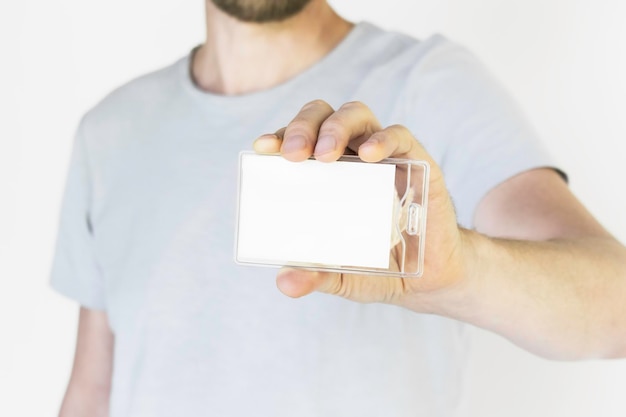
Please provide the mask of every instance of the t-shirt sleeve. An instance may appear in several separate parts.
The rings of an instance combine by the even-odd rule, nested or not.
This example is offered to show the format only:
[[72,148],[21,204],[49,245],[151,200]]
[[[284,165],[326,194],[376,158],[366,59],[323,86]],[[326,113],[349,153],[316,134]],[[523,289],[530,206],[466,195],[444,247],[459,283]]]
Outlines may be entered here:
[[88,308],[101,310],[105,308],[103,281],[96,261],[93,232],[91,227],[90,212],[91,191],[90,170],[84,135],[84,120],[78,128],[74,143],[69,170],[62,205],[55,253],[52,266],[51,277],[51,286],[60,293],[75,300],[83,306]]
[[425,142],[426,147],[440,164],[456,209],[459,224],[471,229],[477,206],[486,194],[497,185],[518,174],[531,169],[543,167],[554,167],[553,159],[544,148],[537,134],[519,107],[507,92],[474,55],[461,46],[440,38],[439,44],[417,69],[414,103],[418,115],[414,130],[417,138]]

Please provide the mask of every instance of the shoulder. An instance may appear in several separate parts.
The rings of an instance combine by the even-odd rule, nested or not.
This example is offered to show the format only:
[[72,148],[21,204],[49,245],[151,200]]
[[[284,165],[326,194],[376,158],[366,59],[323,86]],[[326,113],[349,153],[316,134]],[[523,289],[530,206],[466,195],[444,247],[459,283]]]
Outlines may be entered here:
[[87,134],[93,134],[99,131],[139,120],[152,113],[156,112],[170,101],[180,90],[181,73],[186,67],[188,57],[184,57],[165,67],[138,77],[118,87],[107,95],[85,114],[81,122],[81,129]]
[[355,57],[356,73],[361,75],[358,94],[371,102],[377,102],[389,95],[385,108],[391,103],[412,111],[419,103],[427,101],[429,105],[440,104],[450,110],[451,106],[458,105],[461,101],[468,102],[485,92],[497,89],[499,84],[475,55],[464,46],[440,34],[434,34],[422,40],[417,39],[405,34],[381,29],[368,23],[362,23],[358,25],[363,33],[359,39],[358,52]]
[[403,67],[414,71],[419,70],[423,72],[446,69],[460,69],[458,67],[475,65],[480,61],[465,47],[441,34],[434,34],[424,39],[419,39],[397,31],[386,30],[367,22],[357,24],[361,34],[359,39],[363,50],[363,56],[370,57],[369,63],[374,67]]
[[[368,35],[363,50],[364,60],[369,60],[355,96],[368,104],[384,123],[401,123],[408,127],[437,156],[442,156],[453,134],[452,130],[468,121],[478,110],[493,115],[502,110],[505,94],[501,90],[500,84],[473,53],[462,45],[440,34],[434,34],[422,40],[400,33],[383,30],[372,25],[367,25]],[[480,104],[489,104],[483,108]]]
[[[520,110],[512,97],[500,81],[486,66],[479,57],[463,45],[440,34],[434,34],[423,40],[419,40],[403,34],[376,29],[377,36],[380,40],[378,64],[373,65],[373,71],[379,73],[375,80],[384,80],[383,85],[394,93],[392,97],[401,108],[403,112],[401,119],[420,132],[430,125],[439,131],[451,129],[472,121],[479,117],[492,119],[513,118],[520,116]],[[427,136],[441,136],[429,131]],[[379,90],[373,89],[377,95],[381,94]]]
[[129,145],[143,143],[151,137],[150,132],[158,131],[158,123],[163,122],[167,116],[171,117],[171,108],[179,103],[183,94],[182,82],[189,58],[185,57],[163,68],[136,78],[115,89],[107,95],[84,115],[79,125],[77,138],[89,155],[94,165],[99,161],[116,156],[120,150],[127,149]]

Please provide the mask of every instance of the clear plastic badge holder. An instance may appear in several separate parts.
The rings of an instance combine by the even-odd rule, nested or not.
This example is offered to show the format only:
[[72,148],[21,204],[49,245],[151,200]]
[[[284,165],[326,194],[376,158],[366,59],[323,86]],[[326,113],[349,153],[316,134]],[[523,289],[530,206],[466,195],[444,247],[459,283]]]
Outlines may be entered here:
[[344,156],[334,163],[325,163],[313,160],[297,163],[290,162],[277,155],[261,155],[250,152],[242,152],[239,163],[239,194],[235,251],[235,259],[238,264],[277,267],[286,266],[334,272],[401,277],[419,277],[423,273],[429,170],[428,162],[389,158],[374,164],[362,162],[357,156]]

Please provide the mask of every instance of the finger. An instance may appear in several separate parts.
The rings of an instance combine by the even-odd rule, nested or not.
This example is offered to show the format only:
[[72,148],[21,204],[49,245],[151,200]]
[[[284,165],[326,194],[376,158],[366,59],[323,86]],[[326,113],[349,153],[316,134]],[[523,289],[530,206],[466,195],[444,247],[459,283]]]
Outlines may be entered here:
[[315,291],[343,297],[353,301],[366,303],[373,302],[381,302],[390,303],[397,302],[406,291],[402,279],[396,278],[334,273],[287,268],[283,268],[277,276],[276,282],[279,289],[285,295],[295,298],[307,295]]
[[298,298],[309,294],[315,291],[336,295],[345,296],[342,291],[343,287],[343,274],[290,268],[282,268],[278,274],[276,280],[277,286],[282,293],[293,298]]
[[265,134],[256,139],[253,144],[253,148],[257,153],[266,154],[275,154],[280,152],[280,148],[282,140],[274,134]]
[[327,273],[297,269],[285,268],[280,270],[277,276],[276,281],[277,286],[282,293],[293,298],[298,298],[309,294],[317,290],[323,286],[324,281],[331,279]]
[[275,134],[281,141],[283,140],[286,129],[286,127],[283,127],[276,131]]
[[256,139],[253,144],[253,148],[257,153],[268,154],[276,154],[280,152],[280,148],[282,144],[282,139],[286,128],[280,128],[276,133],[272,134],[265,134]]
[[345,150],[350,142],[366,140],[375,132],[381,129],[380,124],[370,109],[362,103],[358,102],[350,102],[343,105],[335,112],[324,121],[319,130],[319,136],[315,148],[314,155],[317,160],[328,162],[334,161],[343,155]]
[[310,157],[313,153],[319,130],[322,124],[334,111],[332,107],[327,103],[321,100],[316,100],[306,104],[291,122],[286,127],[280,151],[285,158],[291,161],[302,161]]
[[419,160],[424,160],[428,162],[432,165],[436,163],[406,127],[399,125],[392,125],[370,136],[358,149],[358,154],[361,159],[367,162],[378,162],[383,159],[390,157]]

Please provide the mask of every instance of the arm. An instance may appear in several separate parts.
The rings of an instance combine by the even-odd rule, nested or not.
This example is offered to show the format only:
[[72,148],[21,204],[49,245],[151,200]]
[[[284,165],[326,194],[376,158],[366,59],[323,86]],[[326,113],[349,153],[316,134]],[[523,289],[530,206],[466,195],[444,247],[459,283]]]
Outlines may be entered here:
[[81,306],[79,320],[77,342],[74,362],[72,372],[65,396],[58,417],[104,417],[109,415],[109,401],[113,356],[114,337],[109,327],[105,312],[87,309]]
[[468,244],[466,255],[467,275],[460,290],[442,297],[438,300],[436,312],[497,332],[525,349],[545,357],[556,359],[577,359],[593,357],[626,357],[626,249],[611,237],[576,199],[555,171],[545,169],[531,171],[518,175],[492,190],[479,205],[475,219],[477,232],[462,230]]
[[384,279],[377,277],[283,269],[277,277],[277,286],[287,295],[297,297],[316,291],[334,294],[359,302],[385,302],[406,307],[417,312],[438,314],[470,323],[497,332],[530,351],[549,358],[568,359],[626,356],[626,249],[608,234],[574,197],[557,174],[549,170],[534,170],[511,179],[492,190],[480,204],[476,216],[477,232],[459,228],[442,173],[436,163],[403,126],[382,128],[366,106],[360,103],[348,103],[335,112],[328,104],[318,101],[306,105],[289,125],[275,134],[262,136],[254,143],[257,152],[278,152],[291,161],[301,161],[312,155],[323,161],[335,161],[348,147],[366,162],[376,162],[387,157],[409,158],[429,161],[431,169],[424,275],[419,279]]

